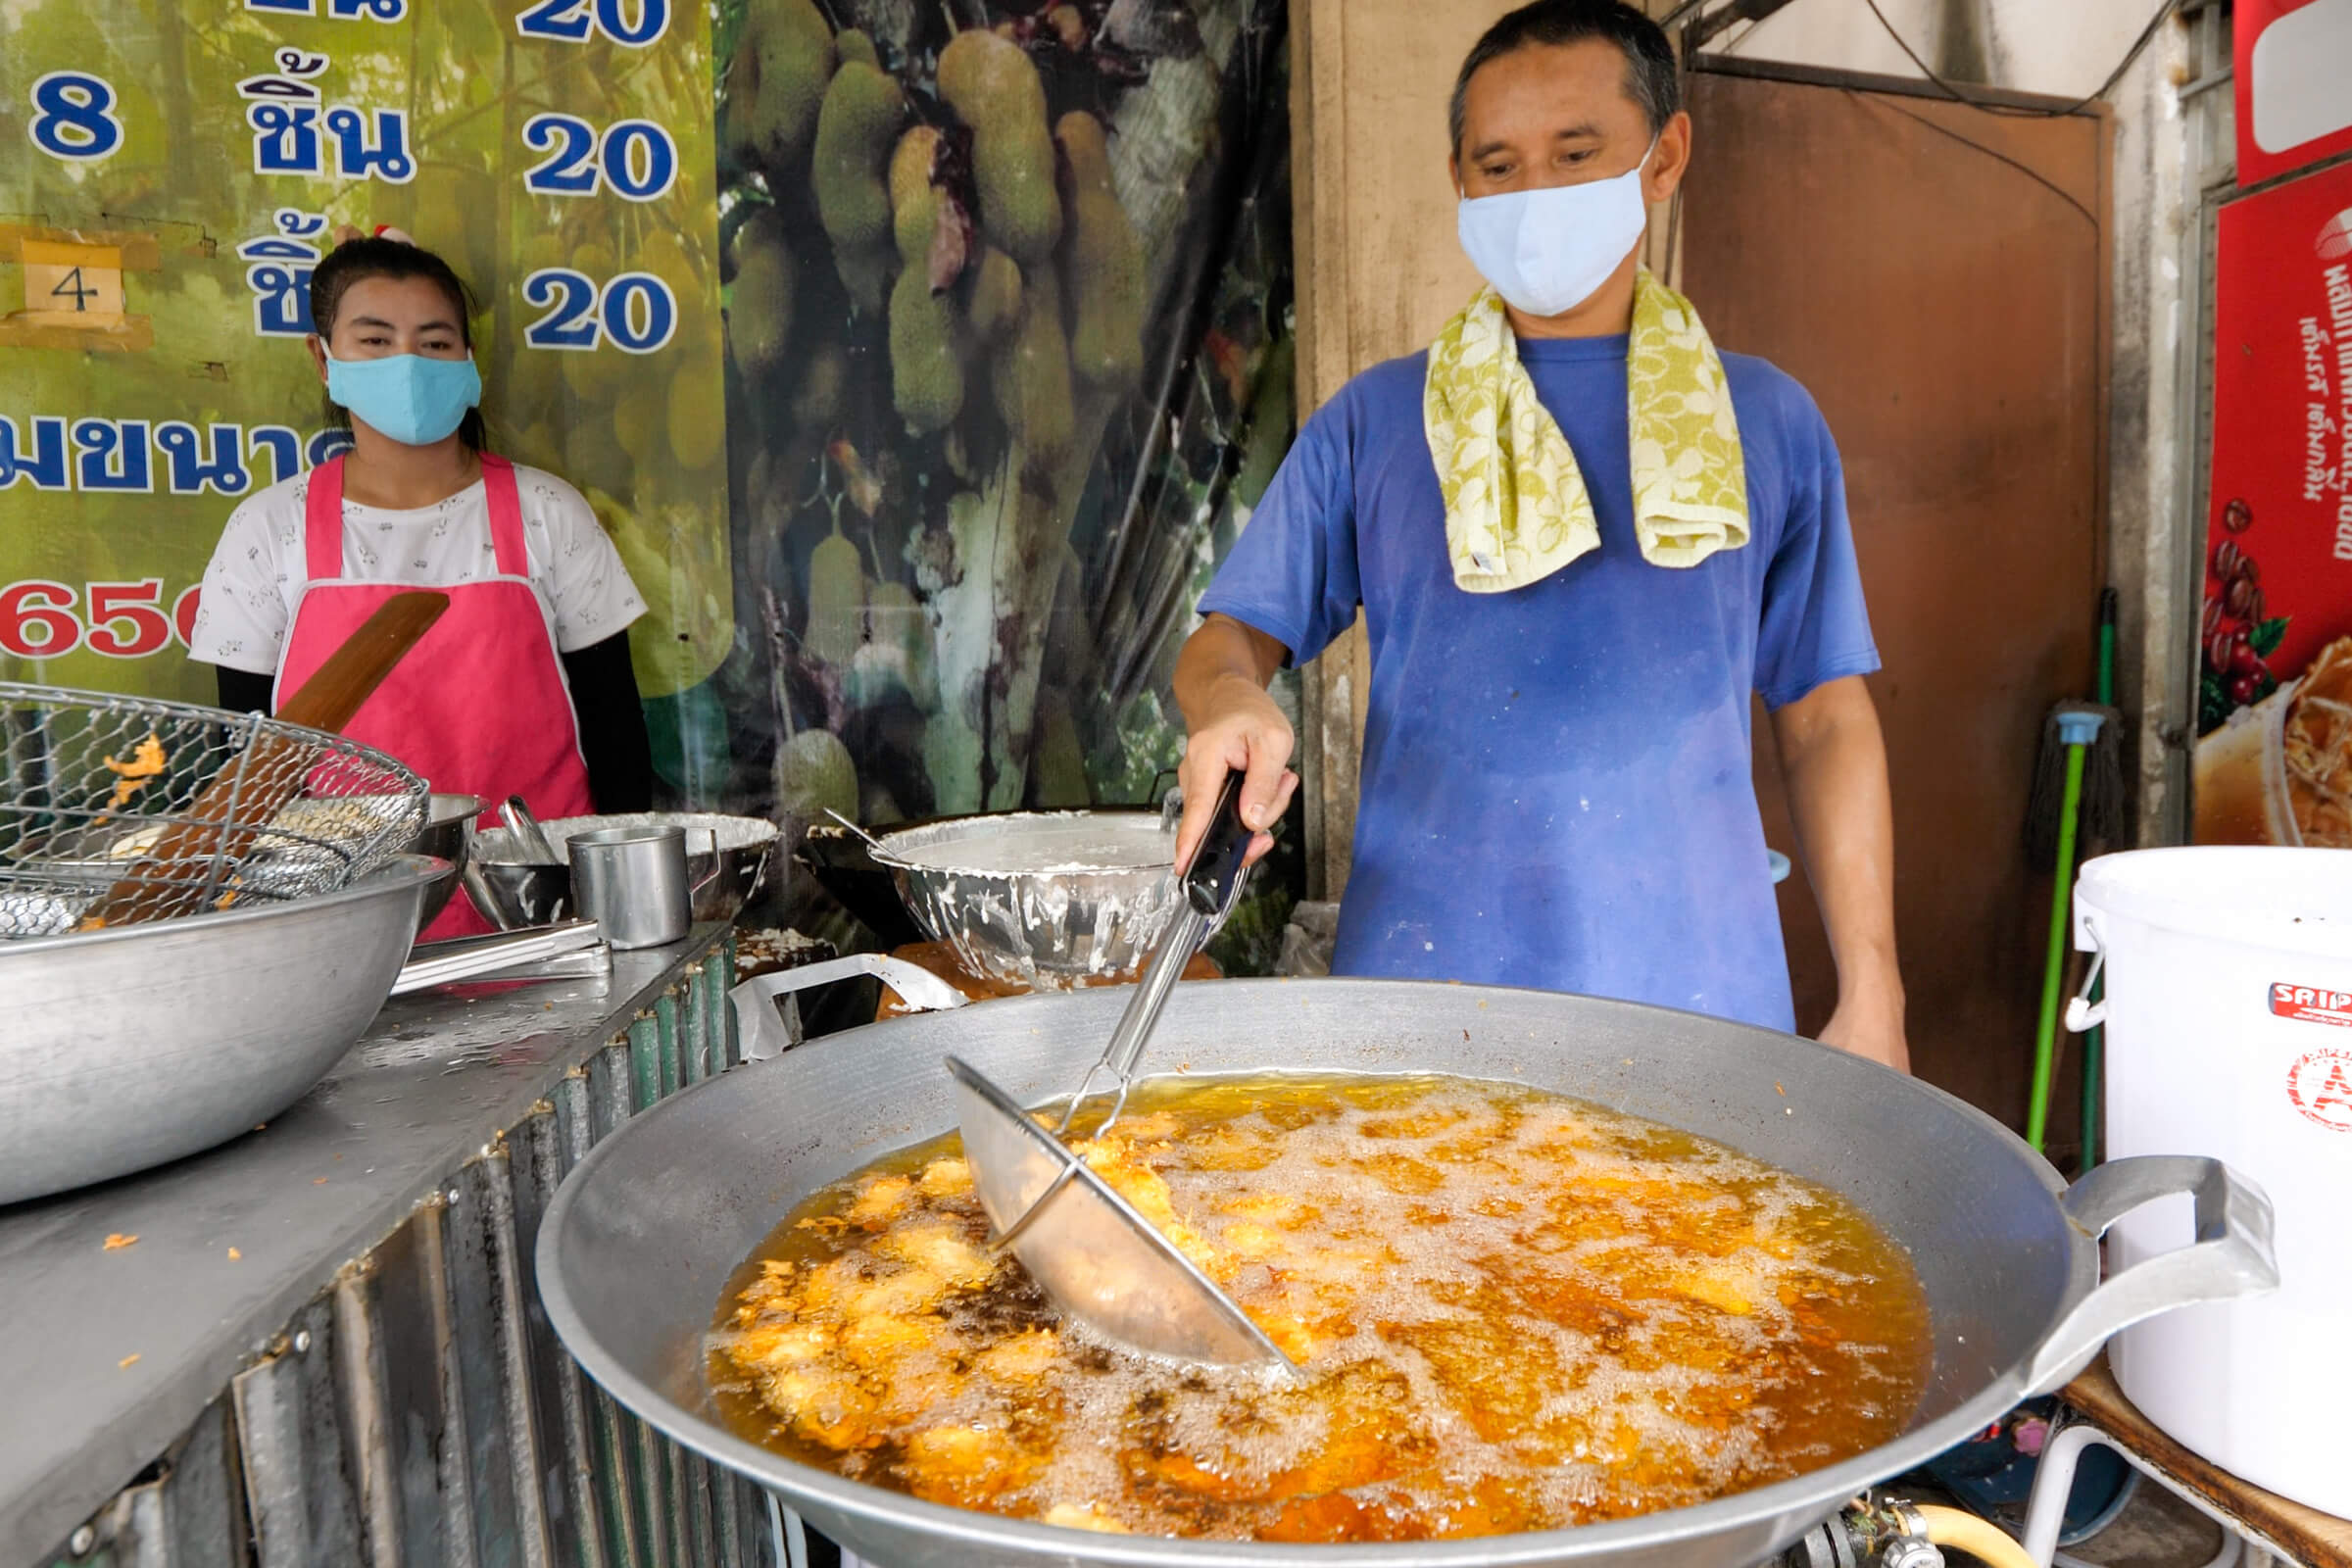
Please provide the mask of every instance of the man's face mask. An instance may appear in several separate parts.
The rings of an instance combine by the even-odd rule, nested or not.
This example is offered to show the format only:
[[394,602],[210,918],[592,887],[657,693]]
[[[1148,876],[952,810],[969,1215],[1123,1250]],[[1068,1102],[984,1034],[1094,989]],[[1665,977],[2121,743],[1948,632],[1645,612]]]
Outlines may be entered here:
[[1509,305],[1530,317],[1548,318],[1564,314],[1591,298],[1615,270],[1640,238],[1648,221],[1641,177],[1657,143],[1655,137],[1637,168],[1619,176],[1578,184],[1513,192],[1460,201],[1456,215],[1460,244],[1479,271]]

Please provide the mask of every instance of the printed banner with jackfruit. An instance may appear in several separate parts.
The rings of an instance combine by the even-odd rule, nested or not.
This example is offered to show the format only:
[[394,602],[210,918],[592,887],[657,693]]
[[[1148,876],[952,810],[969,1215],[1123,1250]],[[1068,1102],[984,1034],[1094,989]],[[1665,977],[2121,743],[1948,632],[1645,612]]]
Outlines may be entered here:
[[720,0],[718,151],[738,622],[753,645],[723,667],[703,749],[733,766],[732,790],[803,821],[836,810],[873,825],[937,814],[1148,802],[1182,751],[1168,678],[1200,591],[1286,450],[1293,430],[1285,13],[1265,0]]
[[0,675],[210,700],[212,673],[184,657],[197,581],[236,501],[323,458],[337,446],[305,347],[308,274],[339,224],[394,224],[450,259],[482,299],[475,330],[492,447],[567,478],[589,497],[653,609],[631,637],[666,798],[803,823],[834,808],[875,825],[945,812],[1148,802],[1182,753],[1169,677],[1200,590],[1269,482],[1293,433],[1286,20],[1280,0],[0,0]]

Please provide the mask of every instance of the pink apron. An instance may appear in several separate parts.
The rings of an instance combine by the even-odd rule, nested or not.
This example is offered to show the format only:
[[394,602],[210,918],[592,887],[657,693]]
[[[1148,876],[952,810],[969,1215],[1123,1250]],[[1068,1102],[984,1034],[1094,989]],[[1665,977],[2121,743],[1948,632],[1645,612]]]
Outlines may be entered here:
[[[485,453],[481,459],[497,575],[455,583],[356,582],[344,578],[343,457],[313,469],[306,502],[307,581],[281,654],[272,700],[273,709],[304,682],[390,595],[425,586],[448,594],[451,606],[344,728],[345,735],[397,757],[442,793],[475,794],[490,808],[517,793],[542,821],[588,813],[594,809],[569,695],[543,605],[527,574],[524,534],[513,466]],[[494,930],[461,891],[423,936],[432,941]]]

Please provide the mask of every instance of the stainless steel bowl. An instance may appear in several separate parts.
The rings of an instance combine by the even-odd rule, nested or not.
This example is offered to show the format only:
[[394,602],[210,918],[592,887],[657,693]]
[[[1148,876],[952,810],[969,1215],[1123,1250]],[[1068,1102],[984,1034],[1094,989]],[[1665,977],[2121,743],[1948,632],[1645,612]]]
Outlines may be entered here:
[[1184,901],[1173,873],[1173,837],[1154,810],[1093,810],[958,817],[881,834],[874,858],[890,870],[907,909],[932,940],[949,944],[964,966],[1011,985],[1038,990],[1067,990],[1089,979],[1131,975],[1148,959]]
[[434,794],[427,797],[425,824],[409,847],[411,852],[449,861],[453,871],[428,890],[416,923],[419,933],[441,914],[460,884],[467,858],[468,828],[484,805],[475,795]]
[[[1153,1038],[1153,1060],[1199,1073],[1284,1070],[1452,1074],[1528,1082],[1695,1132],[1834,1189],[1855,1201],[1912,1255],[1930,1302],[1935,1354],[1923,1400],[1898,1439],[1812,1473],[1704,1504],[1578,1529],[1401,1544],[1283,1545],[1092,1534],[939,1505],[807,1465],[737,1437],[715,1412],[707,1384],[707,1335],[726,1282],[786,1212],[820,1186],[956,1124],[954,1085],[941,1060],[952,1050],[1032,1105],[1076,1083],[1126,1004],[1116,989],[1005,1000],[845,1031],[692,1088],[624,1122],[571,1172],[539,1227],[536,1276],[553,1327],[613,1399],[680,1443],[757,1481],[859,1555],[900,1568],[1740,1568],[1763,1561],[1868,1486],[1906,1471],[2079,1371],[2110,1333],[2172,1306],[2260,1293],[2277,1285],[2268,1201],[2214,1160],[2152,1158],[2112,1161],[2069,1189],[2024,1142],[1985,1115],[1926,1084],[1804,1040],[1690,1014],[1555,994],[1408,981],[1221,981],[1177,986]],[[2138,1262],[2102,1283],[2098,1235],[2116,1216],[2157,1197],[2195,1192],[2197,1244]]]
[[[692,918],[698,922],[731,922],[757,892],[781,836],[775,824],[762,818],[712,813],[644,812],[561,818],[541,825],[560,855],[574,835],[611,828],[674,825],[685,830],[689,881],[698,888],[692,899]],[[718,875],[710,878],[712,834],[715,838]]]
[[403,856],[343,890],[307,899],[156,923],[0,944],[0,1205],[137,1171],[224,1142],[273,1115],[313,1086],[363,1033],[380,1006],[409,953],[423,898],[451,869],[437,858]]

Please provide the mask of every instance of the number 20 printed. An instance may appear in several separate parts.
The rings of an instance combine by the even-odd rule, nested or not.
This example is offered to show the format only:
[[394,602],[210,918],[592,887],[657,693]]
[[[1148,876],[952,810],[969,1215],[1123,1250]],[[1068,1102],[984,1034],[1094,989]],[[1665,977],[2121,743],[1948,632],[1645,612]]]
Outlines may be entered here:
[[631,202],[653,201],[668,191],[676,176],[678,162],[674,144],[665,129],[647,120],[625,120],[612,123],[600,136],[590,122],[568,114],[545,113],[533,117],[522,128],[523,141],[531,150],[551,152],[551,156],[526,173],[525,185],[532,193],[561,196],[592,196],[603,186]]
[[626,47],[644,47],[660,39],[669,21],[669,0],[537,0],[516,17],[517,31],[525,37],[574,42],[586,41],[594,30]]

